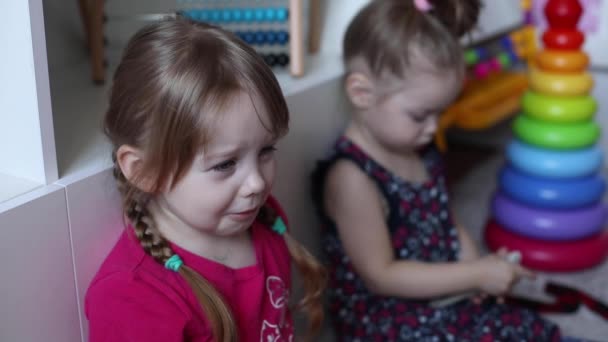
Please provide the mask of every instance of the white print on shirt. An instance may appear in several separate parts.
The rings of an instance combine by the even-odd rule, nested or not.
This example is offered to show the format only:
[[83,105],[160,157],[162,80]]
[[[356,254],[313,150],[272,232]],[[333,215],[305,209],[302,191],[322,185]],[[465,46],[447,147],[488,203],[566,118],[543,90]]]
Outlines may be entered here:
[[293,335],[291,335],[286,339],[282,338],[279,326],[271,324],[264,320],[262,329],[261,334],[261,338],[260,342],[293,342]]
[[271,304],[275,309],[280,310],[280,320],[279,324],[273,324],[265,320],[264,319],[261,334],[261,342],[292,342],[294,336],[290,333],[286,339],[282,337],[281,330],[285,329],[289,327],[289,323],[285,321],[285,315],[286,315],[289,292],[282,279],[276,276],[268,276],[266,283],[266,287]]
[[278,309],[283,307],[288,300],[289,291],[287,290],[285,285],[281,278],[274,276],[268,276],[266,283],[267,292],[268,290],[270,300],[273,307]]

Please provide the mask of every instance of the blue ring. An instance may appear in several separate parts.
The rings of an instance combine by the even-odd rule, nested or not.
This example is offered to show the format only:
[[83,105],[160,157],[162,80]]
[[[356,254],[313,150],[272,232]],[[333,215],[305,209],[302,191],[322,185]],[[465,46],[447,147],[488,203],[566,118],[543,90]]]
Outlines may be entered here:
[[499,186],[502,191],[512,198],[522,203],[540,208],[559,209],[569,209],[587,206],[600,201],[602,198],[606,187],[605,182],[600,176],[592,176],[567,180],[559,180],[540,178],[520,172],[509,166],[504,166],[499,175]]
[[602,164],[603,156],[602,151],[596,146],[581,149],[556,151],[531,146],[514,139],[507,148],[506,155],[507,159],[513,166],[519,170],[529,174],[541,177],[556,179],[563,178],[572,178],[588,176],[599,170]]

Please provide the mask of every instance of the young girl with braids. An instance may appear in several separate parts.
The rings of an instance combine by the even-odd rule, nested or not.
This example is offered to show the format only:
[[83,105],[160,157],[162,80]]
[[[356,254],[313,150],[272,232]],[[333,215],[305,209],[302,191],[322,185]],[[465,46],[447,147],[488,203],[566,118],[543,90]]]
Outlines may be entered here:
[[126,229],[92,281],[86,297],[86,314],[89,321],[90,341],[163,341],[293,341],[294,333],[289,301],[291,283],[290,266],[292,260],[301,272],[306,293],[299,305],[308,315],[311,331],[318,330],[322,317],[320,299],[324,284],[323,267],[285,231],[287,220],[277,201],[269,195],[275,174],[275,144],[288,130],[288,109],[276,78],[256,52],[232,34],[212,26],[178,18],[164,20],[141,29],[130,41],[114,76],[109,107],[105,117],[105,132],[114,146],[115,174],[123,200]]
[[[459,94],[464,74],[462,52],[458,38],[468,32],[476,22],[480,8],[480,0],[373,0],[357,14],[347,29],[344,40],[345,92],[353,108],[352,117],[343,134],[336,142],[329,158],[320,163],[314,174],[314,195],[324,227],[323,243],[330,267],[330,311],[340,341],[559,341],[559,332],[556,326],[543,320],[535,313],[503,304],[493,296],[502,296],[521,276],[533,276],[529,270],[505,260],[506,252],[480,257],[469,234],[452,220],[440,156],[431,143],[439,114]],[[440,305],[438,299],[471,291],[481,294],[450,304]]]

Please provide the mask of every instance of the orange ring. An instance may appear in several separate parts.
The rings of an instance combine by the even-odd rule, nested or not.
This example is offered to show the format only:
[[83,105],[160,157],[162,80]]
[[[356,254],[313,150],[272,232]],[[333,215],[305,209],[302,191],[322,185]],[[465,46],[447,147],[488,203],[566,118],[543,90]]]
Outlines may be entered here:
[[577,51],[543,50],[536,55],[536,63],[541,69],[549,71],[566,72],[579,72],[585,70],[589,63],[589,58],[587,54],[579,50]]

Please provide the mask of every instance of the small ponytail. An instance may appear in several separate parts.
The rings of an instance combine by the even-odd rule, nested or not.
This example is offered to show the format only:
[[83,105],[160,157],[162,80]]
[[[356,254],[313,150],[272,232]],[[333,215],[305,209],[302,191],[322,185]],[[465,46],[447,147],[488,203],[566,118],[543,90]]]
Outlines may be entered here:
[[473,29],[477,21],[481,6],[481,0],[425,0],[423,5],[417,0],[372,0],[358,13],[348,26],[343,41],[343,56],[346,67],[350,68],[352,62],[361,58],[375,77],[381,78],[384,72],[388,72],[398,77],[404,77],[416,53],[421,53],[439,70],[463,67],[462,48],[458,39]]
[[459,38],[472,30],[476,25],[482,5],[480,0],[434,0],[436,1],[427,0],[433,5],[429,12],[429,13],[434,16],[443,24],[446,29]]

